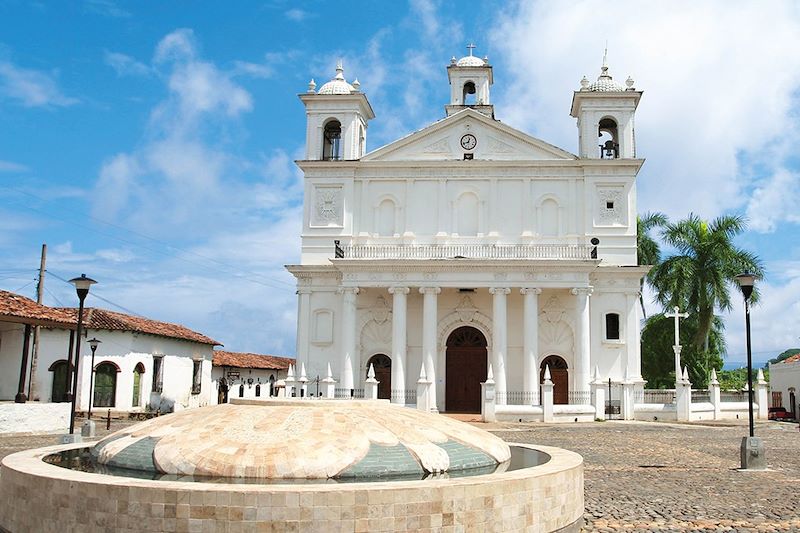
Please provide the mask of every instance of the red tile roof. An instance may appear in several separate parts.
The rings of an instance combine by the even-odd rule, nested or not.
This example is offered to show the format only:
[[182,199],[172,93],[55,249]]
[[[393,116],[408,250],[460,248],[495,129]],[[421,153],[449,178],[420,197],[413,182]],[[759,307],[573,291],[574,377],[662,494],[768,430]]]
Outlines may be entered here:
[[10,321],[34,325],[38,325],[60,327],[64,327],[70,329],[74,329],[75,321],[73,317],[68,313],[63,310],[49,307],[41,305],[30,299],[14,293],[0,290],[0,318]]
[[[222,345],[222,343],[180,325],[121,313],[98,308],[85,308],[84,313],[84,327],[88,329],[126,331],[141,333],[196,342],[201,344],[216,345]],[[73,322],[77,321],[77,308],[56,308],[70,316]]]
[[288,370],[289,365],[295,363],[295,359],[291,358],[268,355],[249,353],[232,352],[220,350],[215,350],[213,357],[213,366],[224,366],[240,368],[283,370]]
[[789,363],[800,361],[800,352],[797,353],[792,355],[782,361],[782,362]]

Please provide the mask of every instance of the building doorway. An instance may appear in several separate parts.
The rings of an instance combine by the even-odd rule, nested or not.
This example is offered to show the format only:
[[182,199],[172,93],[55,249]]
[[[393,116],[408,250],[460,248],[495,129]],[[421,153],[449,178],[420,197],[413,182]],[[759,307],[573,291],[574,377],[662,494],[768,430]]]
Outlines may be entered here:
[[379,382],[378,389],[378,399],[391,399],[391,360],[386,354],[376,354],[369,359],[366,366],[366,373],[368,374],[370,365],[374,365],[375,379]]
[[114,364],[109,362],[103,362],[96,366],[95,372],[93,403],[93,407],[115,407],[116,387],[118,367]]
[[66,360],[58,360],[51,365],[49,369],[53,374],[53,378],[51,390],[51,401],[55,403],[64,402],[66,401],[66,394],[68,375],[68,364]]
[[549,366],[551,377],[553,384],[553,400],[554,404],[568,404],[568,367],[566,362],[562,357],[555,355],[550,355],[543,360],[540,366],[540,383],[544,381],[544,376],[545,368]]
[[479,413],[481,409],[481,383],[487,378],[487,342],[485,336],[478,329],[468,326],[462,326],[453,331],[448,338],[446,344],[445,404],[447,412],[456,412]]

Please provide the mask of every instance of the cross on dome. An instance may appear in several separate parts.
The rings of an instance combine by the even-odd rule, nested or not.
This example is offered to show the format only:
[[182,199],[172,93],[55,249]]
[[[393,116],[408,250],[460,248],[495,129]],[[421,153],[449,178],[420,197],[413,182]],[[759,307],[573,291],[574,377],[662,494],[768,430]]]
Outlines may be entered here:
[[466,47],[469,51],[469,56],[473,56],[473,51],[476,46],[474,43],[471,43],[466,46]]
[[[487,65],[488,61],[473,55],[473,51],[477,46],[471,42],[465,47],[469,50],[469,55],[463,57],[454,64],[459,67],[482,67]],[[451,64],[453,64],[453,60],[451,60]]]

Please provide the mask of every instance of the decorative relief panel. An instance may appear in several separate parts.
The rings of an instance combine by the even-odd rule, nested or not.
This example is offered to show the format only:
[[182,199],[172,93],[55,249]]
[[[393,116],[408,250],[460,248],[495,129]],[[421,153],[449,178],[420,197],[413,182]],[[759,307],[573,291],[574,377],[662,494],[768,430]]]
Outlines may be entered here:
[[426,153],[451,153],[450,146],[447,137],[428,145],[424,147],[423,152]]
[[490,152],[495,153],[510,153],[514,152],[514,148],[510,145],[499,140],[495,138],[489,137],[489,144],[488,148]]
[[333,311],[326,309],[322,309],[314,311],[312,321],[312,329],[311,342],[317,344],[329,344],[333,342]]
[[342,187],[315,187],[314,192],[314,200],[312,205],[311,220],[310,224],[313,226],[343,226],[343,212]]
[[597,225],[606,225],[625,224],[623,204],[623,189],[619,187],[613,188],[601,188],[597,190],[598,204],[598,208]]

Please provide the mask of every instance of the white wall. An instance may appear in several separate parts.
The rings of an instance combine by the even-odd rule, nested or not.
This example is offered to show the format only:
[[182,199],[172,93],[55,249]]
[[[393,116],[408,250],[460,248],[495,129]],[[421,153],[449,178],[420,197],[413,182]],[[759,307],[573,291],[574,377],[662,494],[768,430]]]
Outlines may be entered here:
[[[213,366],[211,375],[213,394],[210,400],[212,404],[216,404],[218,399],[218,384],[220,379],[224,376],[229,380],[229,386],[228,399],[243,397],[246,398],[256,398],[256,384],[261,383],[261,398],[265,398],[269,396],[269,380],[270,376],[274,376],[275,381],[285,379],[287,374],[287,370],[252,369],[229,367],[223,367]],[[239,396],[239,389],[240,385],[244,385],[244,396]],[[309,390],[312,394],[316,389],[309,385]],[[315,374],[308,379],[316,378]],[[237,372],[239,377],[234,377]],[[247,382],[252,379],[252,383]]]
[[[771,392],[781,392],[783,407],[788,411],[792,410],[790,403],[790,394],[789,389],[793,387],[796,398],[796,402],[800,402],[800,361],[796,361],[798,362],[770,364],[769,368],[770,378],[770,386]],[[795,409],[795,413],[799,412]]]

